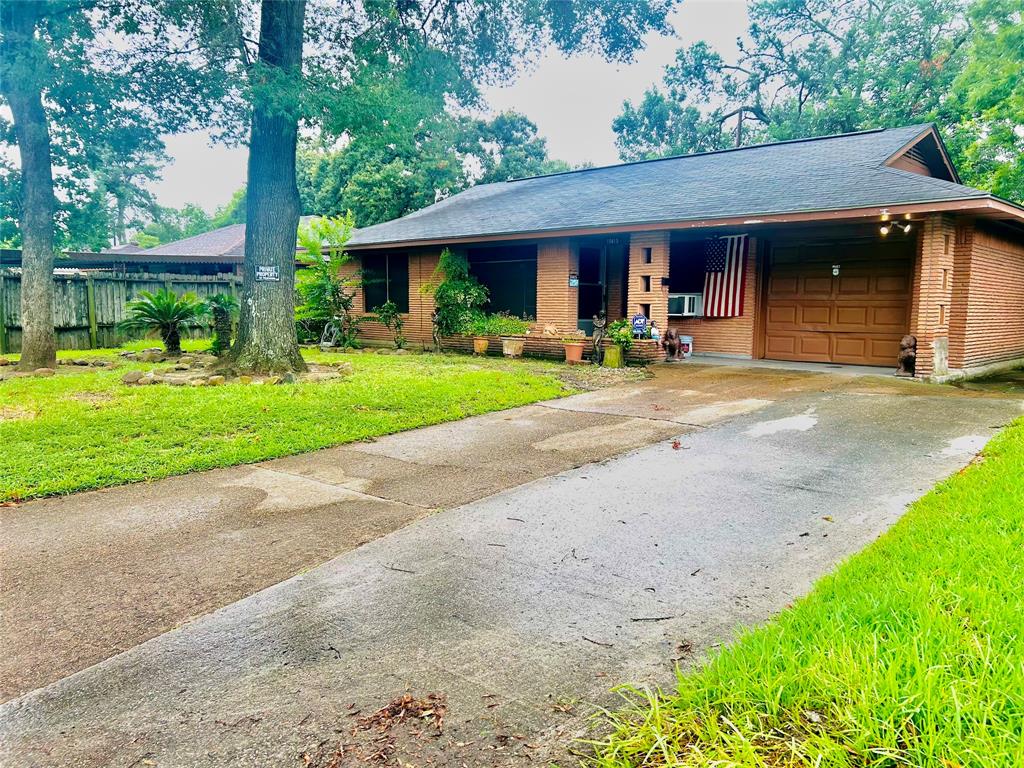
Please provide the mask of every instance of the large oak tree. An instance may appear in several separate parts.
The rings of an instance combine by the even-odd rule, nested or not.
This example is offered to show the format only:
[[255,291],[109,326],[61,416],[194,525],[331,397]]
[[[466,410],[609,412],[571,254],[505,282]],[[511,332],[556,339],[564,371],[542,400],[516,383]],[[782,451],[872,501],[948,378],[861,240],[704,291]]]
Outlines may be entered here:
[[[563,0],[538,3],[533,0],[405,0],[311,4],[309,16],[305,0],[264,0],[260,5],[258,52],[249,68],[249,99],[252,108],[243,295],[238,341],[232,351],[232,362],[239,369],[263,372],[302,370],[293,316],[294,253],[299,207],[294,175],[298,125],[301,120],[340,135],[352,127],[393,130],[389,123],[361,109],[348,109],[364,69],[381,73],[412,66],[430,71],[427,80],[438,97],[471,103],[477,98],[474,83],[501,81],[513,76],[522,63],[551,44],[566,53],[595,52],[614,60],[628,60],[643,44],[643,35],[652,30],[665,31],[665,18],[675,0]],[[247,56],[245,5],[238,5],[240,52]],[[311,54],[303,59],[304,42]]]

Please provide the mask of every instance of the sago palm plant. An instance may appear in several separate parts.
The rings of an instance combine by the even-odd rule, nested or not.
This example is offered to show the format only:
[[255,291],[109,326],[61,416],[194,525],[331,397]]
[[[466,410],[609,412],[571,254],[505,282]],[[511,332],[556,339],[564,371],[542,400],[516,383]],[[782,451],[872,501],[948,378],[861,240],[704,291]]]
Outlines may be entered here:
[[239,306],[237,299],[233,295],[219,293],[205,299],[206,306],[212,315],[214,334],[211,349],[214,355],[220,356],[229,351],[232,337],[232,320],[238,310]]
[[141,291],[137,299],[126,304],[129,316],[118,325],[119,329],[128,332],[142,332],[148,335],[159,335],[163,342],[168,355],[177,356],[181,355],[180,336],[182,329],[199,325],[207,310],[207,306],[192,293],[186,293],[179,296],[166,287],[155,292]]

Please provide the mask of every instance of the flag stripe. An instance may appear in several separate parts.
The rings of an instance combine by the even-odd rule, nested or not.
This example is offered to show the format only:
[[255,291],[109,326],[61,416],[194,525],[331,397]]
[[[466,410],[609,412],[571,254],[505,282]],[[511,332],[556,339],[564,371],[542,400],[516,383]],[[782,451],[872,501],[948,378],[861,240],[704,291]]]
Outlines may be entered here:
[[705,317],[733,317],[742,315],[745,295],[745,280],[747,268],[748,240],[747,235],[736,235],[707,241],[705,262],[704,309],[703,313]]

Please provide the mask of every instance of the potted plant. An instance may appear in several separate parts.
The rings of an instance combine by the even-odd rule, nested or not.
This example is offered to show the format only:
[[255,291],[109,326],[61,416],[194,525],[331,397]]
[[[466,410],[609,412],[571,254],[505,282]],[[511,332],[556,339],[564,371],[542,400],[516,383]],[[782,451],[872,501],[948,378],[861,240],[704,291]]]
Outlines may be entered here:
[[633,346],[633,332],[630,322],[625,319],[620,319],[609,324],[606,331],[606,337],[611,345],[605,352],[603,364],[607,367],[619,368],[623,366],[625,354]]
[[566,364],[578,364],[582,362],[582,358],[585,345],[585,334],[581,331],[575,331],[569,333],[561,339],[564,348]]
[[479,312],[467,325],[465,334],[473,336],[473,350],[475,355],[486,355],[489,347],[489,341],[488,337],[490,329],[487,316]]
[[501,337],[504,356],[513,358],[522,356],[525,343],[525,338],[529,331],[529,323],[521,318],[503,313],[491,315],[487,318],[490,335],[496,335]]

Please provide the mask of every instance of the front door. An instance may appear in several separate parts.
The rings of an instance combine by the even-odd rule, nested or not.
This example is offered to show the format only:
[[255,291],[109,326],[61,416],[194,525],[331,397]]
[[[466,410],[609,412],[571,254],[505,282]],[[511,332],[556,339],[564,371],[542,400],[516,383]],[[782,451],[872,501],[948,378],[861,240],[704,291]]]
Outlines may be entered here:
[[605,311],[606,260],[603,247],[594,246],[581,246],[578,251],[578,275],[579,279],[578,294],[578,327],[589,335],[593,334],[593,317]]

